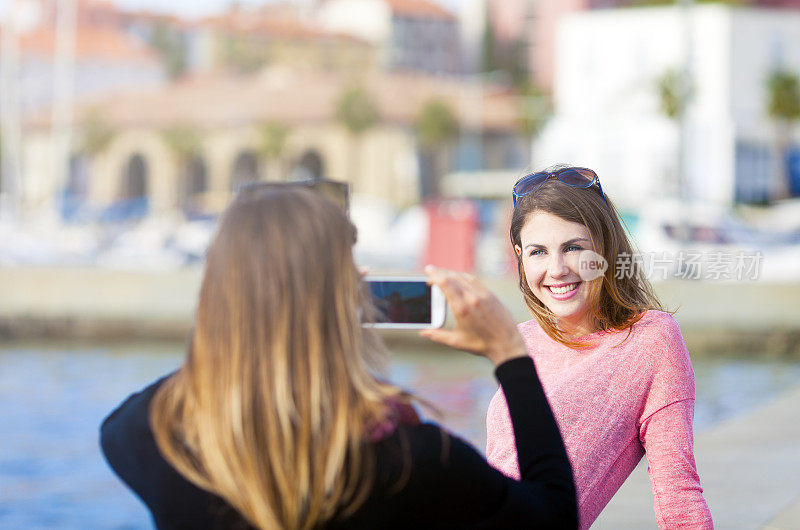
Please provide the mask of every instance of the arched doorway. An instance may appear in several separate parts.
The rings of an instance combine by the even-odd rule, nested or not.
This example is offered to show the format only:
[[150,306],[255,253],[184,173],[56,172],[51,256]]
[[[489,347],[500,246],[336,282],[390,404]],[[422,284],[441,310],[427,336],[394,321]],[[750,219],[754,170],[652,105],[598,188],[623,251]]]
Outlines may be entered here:
[[61,204],[61,215],[64,220],[74,220],[81,206],[84,202],[88,194],[89,174],[89,160],[87,156],[82,154],[73,154],[69,160],[67,180],[63,192]]
[[250,182],[254,182],[258,180],[258,161],[256,155],[251,151],[242,151],[235,158],[232,170],[231,183],[231,189],[234,193],[243,185]]
[[292,173],[292,179],[296,180],[311,179],[320,179],[325,178],[324,164],[320,155],[314,150],[307,151],[301,156],[297,165]]
[[149,209],[148,194],[148,165],[146,159],[139,153],[134,153],[124,167],[121,181],[117,194],[117,200],[102,213],[101,219],[107,221],[124,221],[140,219],[146,215]]
[[205,162],[201,156],[195,156],[190,159],[186,165],[184,178],[183,191],[181,198],[181,207],[187,215],[202,214],[204,210],[202,202],[202,195],[208,190],[208,181],[207,168]]
[[146,199],[147,195],[147,187],[148,169],[146,160],[141,154],[137,153],[130,158],[126,167],[121,191],[120,198],[124,200]]

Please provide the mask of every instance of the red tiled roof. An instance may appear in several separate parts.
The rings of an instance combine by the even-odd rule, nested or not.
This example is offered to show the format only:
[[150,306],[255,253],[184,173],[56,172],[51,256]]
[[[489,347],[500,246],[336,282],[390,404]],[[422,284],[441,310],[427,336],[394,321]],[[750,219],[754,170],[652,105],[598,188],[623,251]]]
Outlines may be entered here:
[[418,17],[435,18],[451,20],[456,20],[454,14],[437,4],[427,0],[385,0],[389,6],[392,12],[411,17]]
[[[76,118],[91,108],[100,111],[111,125],[118,128],[164,128],[177,123],[191,124],[203,129],[253,125],[265,121],[280,121],[292,124],[336,122],[336,102],[343,92],[351,86],[352,80],[345,74],[278,71],[266,74],[240,77],[219,74],[185,79],[165,87],[118,94],[87,104],[76,110]],[[474,113],[462,107],[465,90],[474,98],[474,90],[461,81],[407,73],[386,74],[374,73],[363,79],[361,84],[376,101],[383,122],[411,126],[424,104],[434,98],[444,100],[458,116],[463,111],[462,119],[466,122],[474,118]],[[483,127],[492,130],[514,130],[517,117],[517,99],[500,86],[484,88],[481,117]],[[28,126],[45,126],[50,120],[49,112],[28,120]]]
[[[79,29],[75,35],[75,54],[77,59],[104,59],[116,61],[147,62],[159,62],[157,54],[144,44],[120,31],[106,28],[107,29]],[[20,42],[21,52],[26,55],[53,56],[55,50],[56,32],[51,29],[42,29],[24,35]]]

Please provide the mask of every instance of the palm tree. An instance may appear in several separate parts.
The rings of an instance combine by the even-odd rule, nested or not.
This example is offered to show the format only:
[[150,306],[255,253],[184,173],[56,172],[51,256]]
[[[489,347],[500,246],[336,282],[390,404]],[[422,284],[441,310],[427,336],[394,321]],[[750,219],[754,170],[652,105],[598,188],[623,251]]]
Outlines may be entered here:
[[[674,189],[678,196],[682,196],[684,192],[686,140],[682,125],[686,109],[691,99],[693,91],[691,81],[683,71],[676,69],[667,69],[656,80],[656,88],[659,100],[659,106],[662,113],[676,125],[678,137],[678,147],[676,155],[677,161],[677,167],[674,179]],[[667,184],[671,183],[667,175]]]
[[768,92],[767,113],[770,119],[774,122],[776,129],[775,155],[778,161],[776,173],[780,183],[777,193],[777,198],[785,198],[791,195],[791,183],[785,158],[791,145],[791,131],[794,122],[800,120],[800,83],[797,74],[791,72],[776,70],[769,75],[766,82]]
[[551,114],[551,106],[545,93],[528,81],[521,86],[519,109],[517,117],[517,128],[519,132],[527,141],[528,148],[530,149],[534,140],[545,125]]
[[152,33],[150,37],[150,44],[161,53],[168,75],[173,79],[182,75],[185,71],[187,66],[186,61],[186,45],[184,39],[179,30],[165,19],[161,19],[156,22]]
[[85,113],[79,125],[80,137],[74,159],[70,162],[69,181],[67,185],[65,199],[74,204],[79,203],[88,189],[88,177],[91,173],[91,166],[99,155],[106,151],[115,138],[117,132],[107,121],[99,109],[93,108]]
[[668,69],[661,74],[657,80],[657,88],[659,97],[660,109],[665,116],[672,120],[678,120],[683,113],[688,103],[692,91],[684,81],[682,73],[675,69]]
[[364,88],[354,87],[345,91],[336,102],[336,119],[346,128],[351,140],[351,147],[348,168],[349,174],[345,180],[355,183],[361,179],[358,170],[360,163],[361,140],[365,132],[380,122],[380,114],[377,104]]
[[101,111],[95,108],[88,111],[84,117],[81,126],[82,136],[82,140],[79,146],[79,151],[91,157],[94,157],[104,152],[109,146],[115,137],[116,132],[105,119]]
[[283,159],[286,143],[291,132],[289,126],[283,122],[273,121],[263,123],[259,126],[258,135],[257,151],[260,157],[264,159],[268,165],[267,176],[276,180],[285,180]]
[[421,161],[422,193],[423,197],[439,193],[439,181],[441,177],[442,155],[444,148],[457,136],[459,125],[456,116],[446,103],[437,99],[431,99],[423,106],[416,120],[416,131],[420,152]]

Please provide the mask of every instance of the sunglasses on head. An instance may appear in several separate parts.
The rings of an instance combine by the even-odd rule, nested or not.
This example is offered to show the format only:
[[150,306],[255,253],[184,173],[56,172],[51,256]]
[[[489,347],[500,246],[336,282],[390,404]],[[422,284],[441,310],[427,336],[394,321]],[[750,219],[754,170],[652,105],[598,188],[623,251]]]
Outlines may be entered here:
[[268,188],[277,188],[275,189],[298,187],[310,189],[320,194],[333,202],[343,210],[347,214],[349,211],[349,183],[324,179],[307,179],[303,180],[280,182],[251,182],[244,184],[237,190],[239,193]]
[[604,201],[607,203],[597,174],[592,170],[587,168],[573,167],[567,167],[551,172],[546,171],[529,174],[519,179],[514,186],[512,192],[513,205],[516,207],[517,199],[535,192],[544,182],[551,178],[555,178],[568,185],[580,188],[588,188],[596,184]]

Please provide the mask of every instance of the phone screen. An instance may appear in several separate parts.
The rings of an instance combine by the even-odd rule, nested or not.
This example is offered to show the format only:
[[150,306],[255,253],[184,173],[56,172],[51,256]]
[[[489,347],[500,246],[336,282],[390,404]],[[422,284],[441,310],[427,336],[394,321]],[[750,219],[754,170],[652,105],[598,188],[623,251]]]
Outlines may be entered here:
[[372,295],[374,304],[378,311],[377,323],[410,324],[431,324],[432,318],[431,287],[424,281],[383,281],[369,280],[368,284]]

